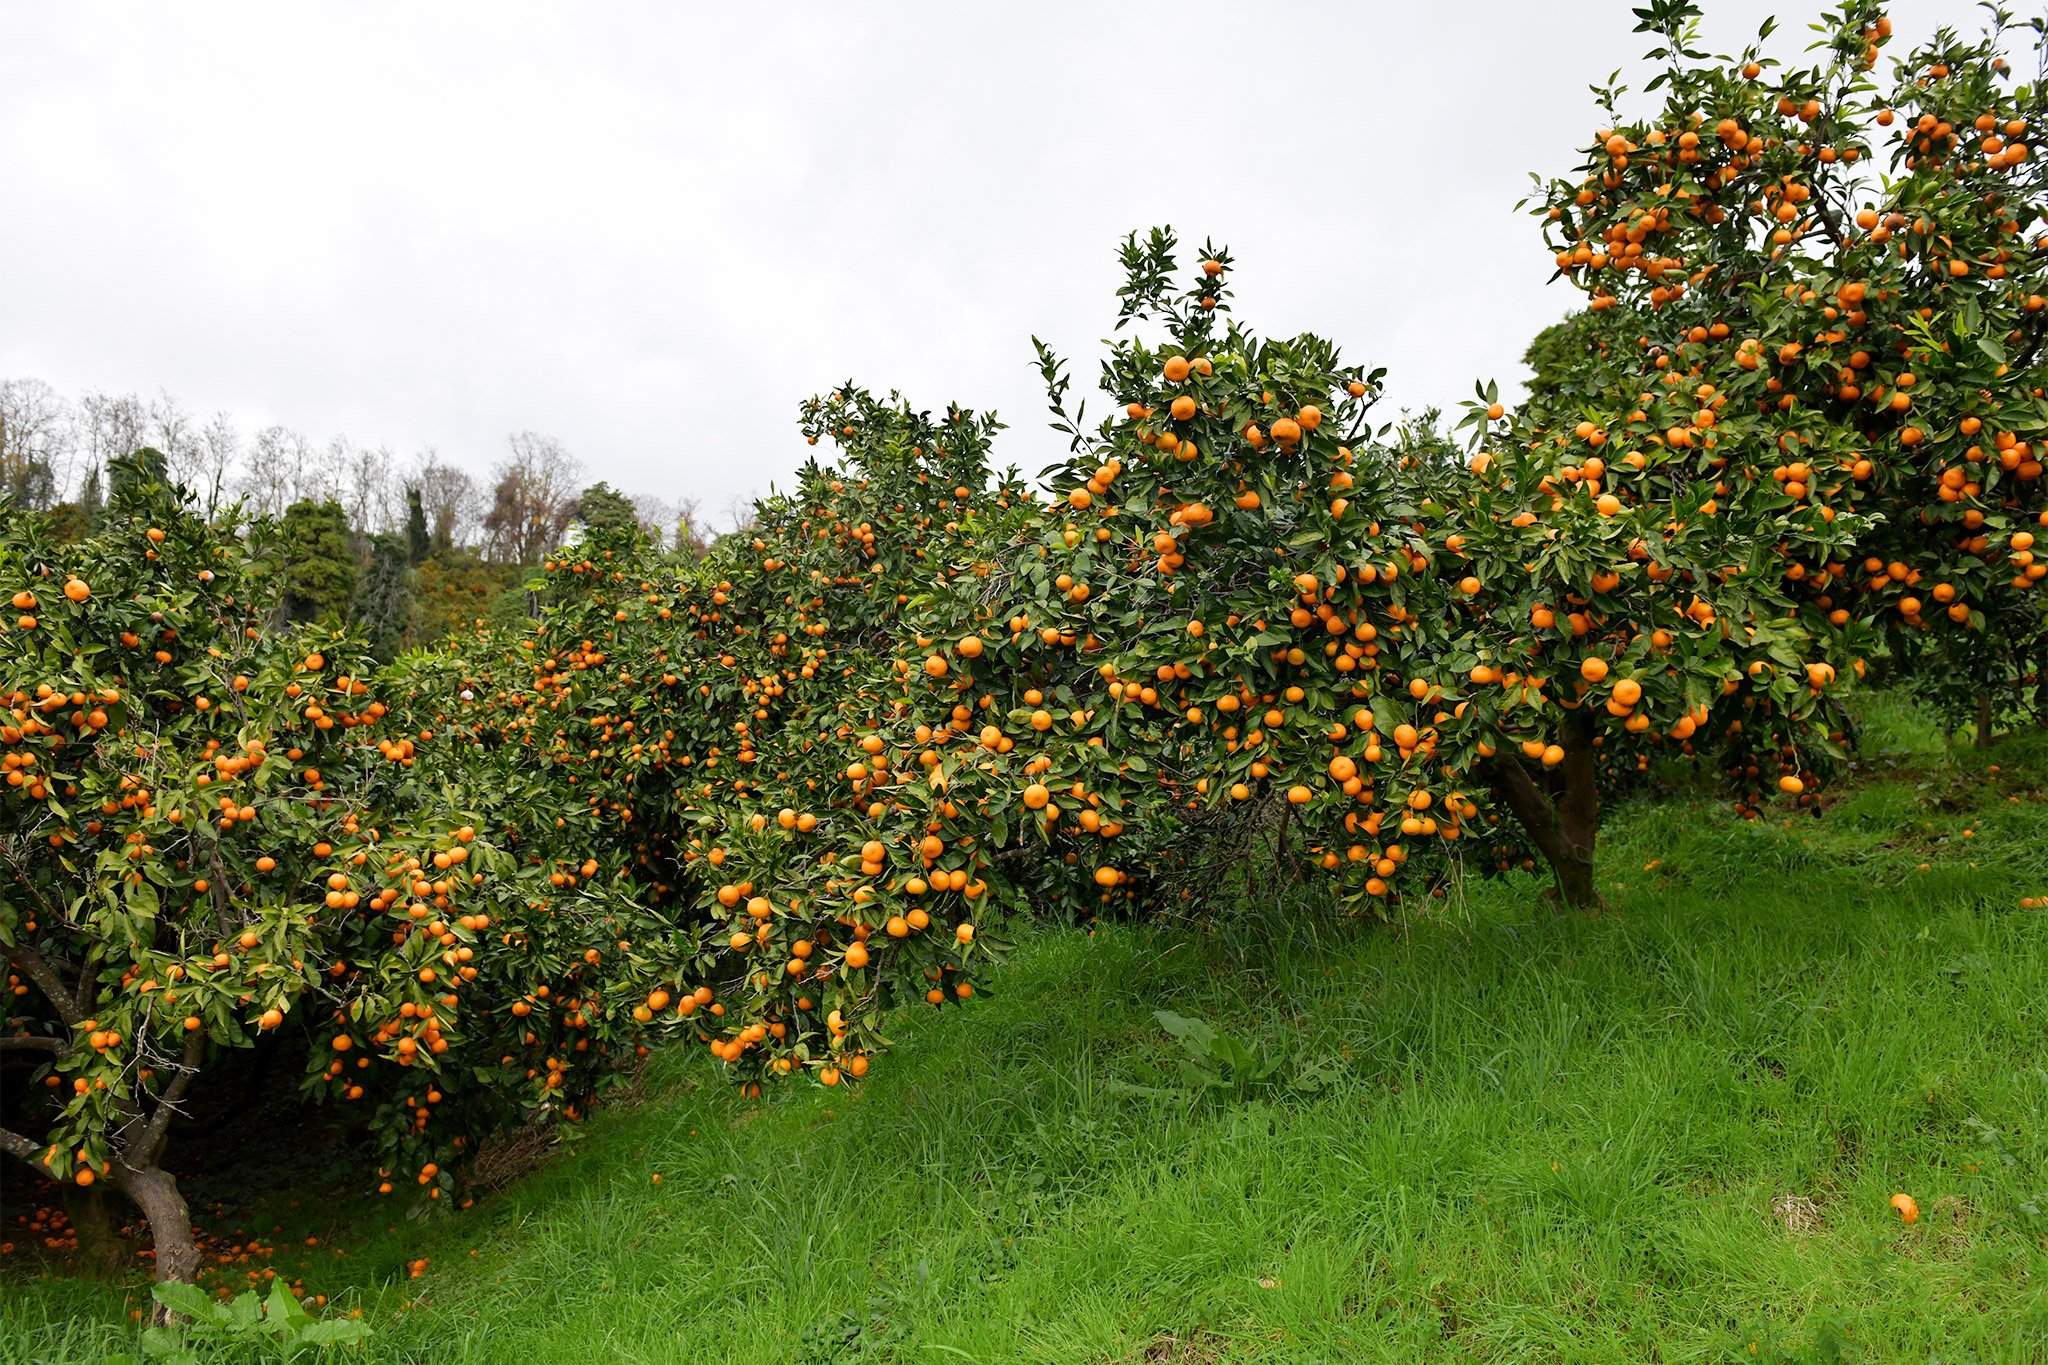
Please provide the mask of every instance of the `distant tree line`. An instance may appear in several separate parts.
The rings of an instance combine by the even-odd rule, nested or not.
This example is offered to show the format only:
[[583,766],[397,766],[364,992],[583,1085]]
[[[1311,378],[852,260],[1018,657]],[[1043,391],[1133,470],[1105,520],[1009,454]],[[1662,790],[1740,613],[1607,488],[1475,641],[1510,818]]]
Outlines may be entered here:
[[65,539],[81,539],[93,531],[108,496],[106,481],[115,458],[152,450],[168,476],[191,491],[207,517],[241,519],[252,544],[283,578],[282,611],[291,620],[353,619],[362,623],[381,657],[475,624],[525,612],[524,574],[578,522],[597,527],[636,525],[654,542],[701,553],[706,545],[697,502],[623,493],[602,482],[582,487],[582,465],[557,438],[530,431],[515,432],[483,481],[429,447],[404,460],[384,444],[366,445],[338,435],[322,443],[281,424],[245,432],[223,412],[202,420],[170,397],[89,393],[69,399],[38,378],[0,379],[0,506],[44,512]]

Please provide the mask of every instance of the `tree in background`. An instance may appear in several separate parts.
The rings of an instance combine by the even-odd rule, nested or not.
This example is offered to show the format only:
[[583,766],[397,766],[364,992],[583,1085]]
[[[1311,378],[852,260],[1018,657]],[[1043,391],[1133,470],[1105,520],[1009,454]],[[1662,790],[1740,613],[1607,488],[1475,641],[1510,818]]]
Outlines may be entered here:
[[115,502],[139,496],[137,489],[143,486],[167,484],[167,461],[162,452],[152,447],[144,446],[109,460],[109,500]]
[[277,424],[258,431],[252,439],[247,476],[236,486],[245,510],[252,518],[277,520],[292,502],[327,497],[330,486],[324,474],[318,452],[305,435]]
[[394,476],[394,460],[387,446],[360,446],[342,436],[330,442],[326,463],[336,472],[339,487],[337,496],[352,527],[360,534],[372,534],[390,529],[398,521],[401,504]]
[[286,621],[299,622],[343,619],[353,600],[359,572],[347,517],[339,502],[303,500],[288,507],[275,532],[271,556],[281,566],[284,584],[282,610]]
[[96,528],[104,507],[103,480],[101,470],[96,464],[89,472],[77,501],[87,531]]
[[88,475],[77,499],[59,503],[48,509],[51,536],[61,543],[73,543],[85,539],[97,526],[103,500],[99,470],[95,466]]
[[114,461],[126,457],[149,442],[146,435],[147,424],[141,401],[132,395],[118,396],[89,391],[78,401],[76,438],[84,456],[96,468],[111,469]]
[[[162,453],[164,477],[187,490],[199,515],[218,519],[236,504],[248,525],[276,524],[293,503],[336,501],[358,540],[386,531],[403,531],[410,565],[473,545],[499,564],[530,565],[578,516],[579,467],[558,440],[527,431],[511,436],[509,457],[496,468],[487,497],[477,478],[426,448],[402,466],[389,447],[336,436],[323,444],[290,427],[275,424],[244,434],[224,412],[202,421],[167,392],[151,396],[89,392],[70,402],[40,379],[0,379],[0,502],[58,513],[54,530],[61,537],[82,537],[94,523],[96,498],[79,479],[145,447]],[[695,502],[606,488],[630,510],[649,540],[704,548]]]
[[64,467],[71,452],[71,419],[67,403],[47,384],[37,379],[0,380],[0,502],[33,509],[47,508],[57,500],[64,480]]
[[489,554],[498,563],[524,565],[538,562],[542,555],[557,543],[576,513],[575,485],[581,466],[557,439],[528,431],[510,437],[511,456],[496,468],[490,509],[482,520]]
[[518,587],[521,576],[518,567],[489,564],[473,550],[459,547],[433,556],[419,564],[412,587],[405,640],[407,647],[431,647],[451,636],[465,635],[482,623],[494,626],[514,626],[526,619],[526,596]]
[[405,536],[408,562],[416,567],[433,553],[434,548],[423,505],[421,490],[416,482],[407,485],[405,494],[406,512]]
[[429,528],[431,553],[438,556],[447,554],[453,548],[470,544],[480,528],[479,494],[475,480],[464,470],[441,462],[434,451],[428,450],[422,457],[411,478],[412,485],[418,489]]
[[166,451],[171,478],[191,491],[196,510],[209,518],[217,515],[229,499],[232,479],[240,457],[240,435],[227,413],[218,413],[202,426],[195,425],[171,396],[162,393],[148,408],[156,427],[150,439]]
[[639,533],[642,529],[642,523],[633,501],[602,481],[582,491],[577,503],[577,517],[588,531],[611,533]]
[[367,566],[359,580],[349,618],[360,627],[368,654],[381,663],[394,659],[404,646],[406,631],[411,618],[411,577],[406,540],[394,533],[380,532],[370,538]]
[[654,545],[686,551],[692,558],[702,558],[708,543],[696,528],[701,520],[698,499],[688,497],[672,501],[658,496],[642,494],[632,498],[641,529]]

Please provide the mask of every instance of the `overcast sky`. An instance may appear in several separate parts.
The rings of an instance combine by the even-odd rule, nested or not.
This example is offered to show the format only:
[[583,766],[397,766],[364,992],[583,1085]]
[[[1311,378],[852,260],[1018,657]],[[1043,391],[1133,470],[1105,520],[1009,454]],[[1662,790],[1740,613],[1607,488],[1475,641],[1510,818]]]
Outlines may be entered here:
[[[1034,472],[1062,449],[1046,427],[1028,337],[1044,336],[1090,385],[1114,314],[1115,246],[1126,231],[1162,222],[1235,250],[1238,314],[1266,334],[1330,334],[1352,361],[1387,366],[1394,404],[1453,403],[1480,377],[1517,378],[1525,340],[1572,305],[1517,203],[1533,170],[1566,170],[1596,117],[1586,86],[1645,51],[1624,3],[1286,4],[568,4],[0,3],[0,377],[38,376],[62,390],[168,391],[195,411],[441,455],[483,473],[518,428],[559,436],[595,479],[720,510],[786,476],[807,453],[793,423],[797,401],[848,376],[935,409],[954,399],[1008,420],[997,456]],[[1709,46],[1734,51],[1771,8],[1758,0],[1709,0]],[[1975,23],[1961,0],[1899,0],[1897,51],[1943,22]],[[1799,49],[1815,4],[1786,13],[1776,51]]]

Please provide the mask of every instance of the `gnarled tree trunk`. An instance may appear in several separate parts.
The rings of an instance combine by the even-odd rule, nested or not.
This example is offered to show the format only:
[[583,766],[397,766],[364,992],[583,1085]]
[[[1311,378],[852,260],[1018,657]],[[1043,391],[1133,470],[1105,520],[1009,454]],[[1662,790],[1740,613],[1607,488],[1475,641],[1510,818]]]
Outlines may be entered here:
[[1552,872],[1561,904],[1576,909],[1595,909],[1601,904],[1594,880],[1594,855],[1600,815],[1593,718],[1582,709],[1569,712],[1565,725],[1565,756],[1551,784],[1512,753],[1499,754],[1487,765],[1494,794],[1508,807]]
[[137,1206],[147,1220],[155,1250],[155,1278],[159,1281],[191,1282],[197,1272],[200,1259],[188,1206],[177,1186],[175,1178],[156,1164],[141,1168],[115,1164],[113,1183]]
[[[134,1096],[123,1101],[124,1124],[113,1133],[113,1157],[103,1177],[143,1213],[154,1247],[155,1278],[159,1281],[193,1281],[200,1259],[188,1206],[171,1174],[160,1165],[173,1121],[204,1060],[208,1041],[202,1031],[186,1034],[180,1059],[168,1065],[173,1077],[148,1110]],[[68,1024],[78,1025],[79,1006],[42,958],[29,950],[18,947],[10,957],[30,972]],[[46,1144],[0,1126],[0,1151],[15,1157],[48,1178],[53,1174],[43,1162]],[[34,1050],[61,1057],[66,1047],[60,1040],[11,1038],[8,1050]],[[67,1200],[87,1196],[87,1187],[66,1183]],[[84,1251],[87,1229],[80,1224],[81,1247]]]

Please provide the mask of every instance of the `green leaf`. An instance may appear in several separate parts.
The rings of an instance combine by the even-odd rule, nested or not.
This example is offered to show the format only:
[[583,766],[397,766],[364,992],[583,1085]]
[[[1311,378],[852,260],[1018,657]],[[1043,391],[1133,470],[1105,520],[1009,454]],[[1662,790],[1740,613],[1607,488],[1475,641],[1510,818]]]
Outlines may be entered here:
[[280,1278],[272,1281],[270,1292],[265,1303],[266,1316],[273,1322],[295,1325],[310,1322],[311,1318],[297,1298],[290,1293],[284,1280]]
[[160,901],[156,889],[147,879],[126,883],[125,900],[131,912],[142,919],[152,919],[159,913]]
[[362,1320],[346,1318],[333,1318],[315,1321],[301,1331],[298,1339],[304,1344],[313,1346],[357,1344],[369,1338],[373,1331],[370,1324]]
[[216,1305],[213,1299],[195,1285],[177,1282],[165,1282],[153,1285],[152,1296],[157,1303],[173,1312],[192,1319],[212,1318]]
[[240,1331],[252,1328],[261,1321],[261,1310],[259,1300],[252,1290],[233,1298],[226,1306],[227,1323]]
[[196,1360],[195,1356],[183,1350],[182,1334],[174,1330],[152,1325],[141,1333],[141,1343],[144,1353],[152,1358],[180,1360]]

